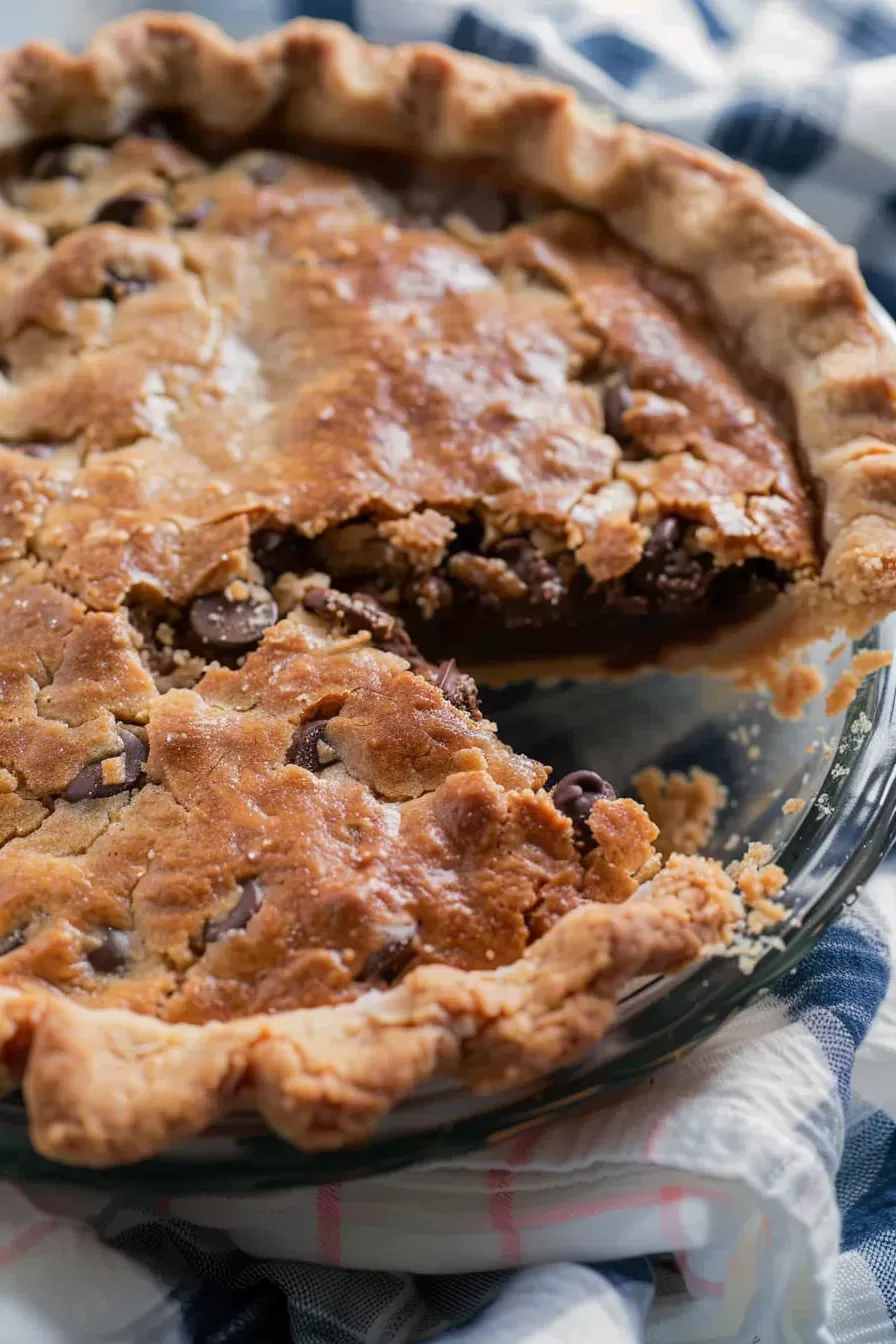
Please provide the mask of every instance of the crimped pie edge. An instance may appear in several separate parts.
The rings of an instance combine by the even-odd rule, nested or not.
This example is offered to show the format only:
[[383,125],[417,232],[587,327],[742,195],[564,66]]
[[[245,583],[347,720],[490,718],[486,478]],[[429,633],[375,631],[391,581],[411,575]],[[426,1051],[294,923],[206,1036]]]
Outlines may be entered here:
[[576,1059],[609,1028],[621,988],[636,976],[672,971],[726,942],[740,909],[732,881],[715,861],[677,856],[633,898],[621,905],[595,904],[570,912],[513,964],[495,971],[465,971],[438,965],[417,968],[392,990],[369,993],[352,1003],[194,1025],[172,1024],[127,1010],[91,1008],[61,996],[11,988],[0,989],[0,1083],[7,1089],[22,1081],[33,1144],[47,1157],[80,1165],[102,1167],[137,1161],[205,1128],[232,1105],[253,1105],[273,1128],[304,1150],[328,1150],[367,1140],[385,1114],[425,1080],[446,1074],[480,1092],[493,1092],[527,1082]]

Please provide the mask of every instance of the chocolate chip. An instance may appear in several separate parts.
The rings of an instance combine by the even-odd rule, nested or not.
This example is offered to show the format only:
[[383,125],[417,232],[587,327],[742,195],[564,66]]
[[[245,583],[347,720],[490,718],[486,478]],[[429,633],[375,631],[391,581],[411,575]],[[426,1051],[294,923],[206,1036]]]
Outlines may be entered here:
[[633,405],[633,392],[627,383],[621,382],[612,385],[605,390],[603,400],[604,417],[606,431],[621,445],[631,442],[631,435],[625,427],[623,416]]
[[357,978],[363,981],[380,981],[388,985],[392,985],[408,966],[416,954],[415,936],[416,932],[416,924],[406,930],[400,930],[389,934],[380,948],[368,957]]
[[269,581],[286,572],[300,574],[315,568],[320,568],[313,553],[313,544],[293,530],[282,530],[273,526],[261,528],[253,534],[251,540],[253,555]]
[[188,120],[182,109],[172,107],[149,109],[135,118],[130,127],[130,134],[139,135],[152,139],[173,140],[183,144],[187,139],[189,131]]
[[30,176],[36,180],[45,181],[63,177],[72,177],[77,178],[81,176],[73,167],[71,154],[74,147],[71,143],[64,142],[43,151],[36,159],[30,171]]
[[703,599],[712,581],[713,571],[709,557],[692,556],[684,546],[685,524],[681,519],[670,516],[661,519],[655,526],[645,545],[641,560],[625,577],[625,591],[637,602],[649,609],[671,613],[688,611]]
[[257,556],[263,556],[268,555],[281,548],[284,543],[286,535],[284,532],[271,528],[263,528],[255,532],[252,536],[252,543],[253,553]]
[[321,759],[319,744],[324,742],[324,751],[335,759],[337,753],[326,743],[325,736],[328,720],[314,719],[301,724],[296,730],[287,753],[287,763],[297,765],[313,773],[321,772],[326,762]]
[[27,925],[22,925],[12,930],[0,939],[0,956],[4,956],[21,946],[27,941]]
[[273,185],[281,181],[285,175],[286,168],[284,163],[273,158],[263,158],[245,169],[246,174],[253,183],[260,187]]
[[132,134],[139,135],[148,138],[166,140],[172,138],[170,128],[164,119],[164,115],[155,110],[151,110],[137,118],[130,128]]
[[510,198],[505,194],[486,184],[476,184],[461,193],[451,206],[451,213],[457,213],[470,220],[483,233],[495,233],[504,230],[512,220],[512,211]]
[[129,961],[130,951],[130,937],[126,931],[109,927],[102,931],[102,941],[87,954],[87,959],[93,970],[100,974],[115,974],[124,969]]
[[224,593],[215,593],[196,598],[191,605],[189,619],[192,630],[204,644],[231,650],[247,648],[257,643],[266,630],[277,622],[279,613],[275,599],[265,589],[254,589],[247,598],[233,600]]
[[70,782],[63,795],[67,801],[73,802],[109,797],[134,787],[143,773],[148,751],[145,742],[134,733],[121,727],[118,732],[123,748],[121,756],[110,758],[121,762],[121,782],[106,782],[104,769],[105,761],[93,762],[82,769]]
[[473,678],[459,670],[453,658],[439,664],[434,670],[434,683],[452,705],[476,717],[480,716],[477,688]]
[[572,821],[577,841],[588,846],[594,843],[587,822],[595,803],[599,800],[612,801],[617,796],[611,785],[595,772],[588,770],[579,770],[566,775],[553,787],[552,798],[555,807]]
[[106,267],[104,271],[105,281],[100,297],[117,303],[129,295],[141,292],[149,288],[149,280],[145,277],[123,274],[113,267]]
[[211,212],[211,202],[206,201],[199,203],[177,216],[174,221],[174,227],[181,229],[191,229],[197,227],[207,216]]
[[224,916],[207,922],[204,931],[204,939],[206,943],[215,942],[230,933],[244,929],[262,906],[264,895],[262,884],[257,878],[251,878],[240,885],[238,900],[232,909]]
[[345,594],[332,589],[312,588],[303,595],[303,605],[312,612],[341,622],[350,632],[369,631],[375,641],[381,644],[391,642],[401,629],[399,621],[388,613],[373,597],[361,593]]
[[150,194],[143,192],[136,192],[111,198],[98,208],[92,218],[91,223],[113,223],[127,228],[136,227],[145,208],[152,203],[155,198]]
[[659,561],[663,562],[670,551],[680,546],[684,535],[684,526],[678,517],[668,516],[659,520],[653,529],[650,536],[644,546],[643,559],[653,562]]
[[543,621],[557,612],[567,594],[567,584],[553,563],[527,538],[507,538],[495,547],[495,554],[509,565],[526,586],[528,591],[525,598],[507,602],[504,608],[504,618],[509,628]]

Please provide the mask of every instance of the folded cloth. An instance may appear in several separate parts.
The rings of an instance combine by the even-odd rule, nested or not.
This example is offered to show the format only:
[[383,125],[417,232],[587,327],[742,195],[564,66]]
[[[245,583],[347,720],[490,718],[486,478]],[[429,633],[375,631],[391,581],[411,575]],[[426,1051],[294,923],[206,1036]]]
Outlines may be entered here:
[[[463,1159],[353,1184],[238,1198],[164,1198],[140,1205],[99,1195],[0,1186],[0,1341],[4,1344],[281,1344],[408,1344],[437,1335],[451,1344],[614,1344],[736,1341],[740,1344],[876,1344],[896,1338],[896,993],[889,993],[894,873],[882,875],[783,983],[693,1053],[616,1104],[570,1117]],[[763,169],[775,186],[857,250],[878,297],[896,311],[896,141],[890,128],[896,85],[896,4],[776,0],[514,0],[468,8],[447,0],[196,0],[193,6],[243,36],[298,12],[350,21],[374,40],[440,39],[560,78],[638,120],[715,146]],[[97,23],[129,9],[115,0],[36,0],[30,7],[1,7],[0,44],[37,34],[78,42]]]

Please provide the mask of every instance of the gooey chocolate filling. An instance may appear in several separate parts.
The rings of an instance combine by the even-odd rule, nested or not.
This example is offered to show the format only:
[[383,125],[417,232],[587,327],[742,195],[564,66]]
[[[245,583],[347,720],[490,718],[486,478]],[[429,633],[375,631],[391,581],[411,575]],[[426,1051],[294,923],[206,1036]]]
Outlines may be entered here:
[[[704,643],[716,630],[741,623],[770,606],[785,585],[785,575],[768,559],[752,558],[737,566],[717,567],[708,553],[694,553],[688,544],[688,520],[668,515],[655,525],[638,563],[620,578],[596,585],[568,553],[548,558],[529,536],[508,537],[486,549],[482,529],[477,523],[461,524],[443,562],[426,573],[366,568],[371,548],[360,543],[355,555],[337,538],[340,528],[313,541],[267,530],[256,539],[255,556],[271,583],[283,572],[334,571],[334,584],[353,593],[360,608],[373,597],[383,612],[400,615],[398,643],[407,638],[427,660],[447,659],[488,668],[488,664],[594,655],[615,671],[654,661],[668,647]],[[512,582],[486,589],[464,580],[464,567],[469,558],[499,559]],[[385,647],[393,646],[384,626],[372,635]],[[322,604],[346,600],[334,594]],[[392,651],[407,655],[397,644]]]

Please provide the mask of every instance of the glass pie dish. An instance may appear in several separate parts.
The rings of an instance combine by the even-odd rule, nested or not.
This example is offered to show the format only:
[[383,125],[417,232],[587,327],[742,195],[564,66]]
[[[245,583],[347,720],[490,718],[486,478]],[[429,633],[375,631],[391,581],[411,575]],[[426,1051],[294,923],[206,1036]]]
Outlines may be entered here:
[[[896,831],[896,744],[891,729],[896,699],[896,672],[891,666],[871,675],[845,713],[828,720],[821,700],[811,703],[800,721],[784,723],[774,718],[764,702],[721,679],[657,674],[621,682],[523,684],[485,694],[484,709],[513,747],[552,765],[556,778],[571,770],[596,767],[620,789],[647,764],[669,771],[699,766],[716,774],[729,792],[710,850],[724,860],[739,858],[750,841],[769,844],[788,877],[787,916],[747,973],[736,957],[719,957],[697,963],[681,973],[632,985],[621,1001],[615,1026],[581,1062],[515,1092],[476,1097],[448,1082],[424,1086],[384,1120],[376,1137],[362,1148],[307,1155],[265,1130],[256,1116],[235,1111],[200,1135],[139,1164],[97,1171],[58,1165],[37,1155],[29,1143],[25,1109],[15,1095],[0,1102],[0,1177],[135,1192],[235,1193],[346,1180],[458,1154],[540,1123],[557,1112],[619,1093],[698,1042],[795,964],[885,855]],[[896,650],[896,617],[850,646],[815,649],[814,660],[830,682],[860,650]],[[896,341],[896,326],[878,309],[880,326]],[[803,219],[793,208],[780,201],[781,212]]]

